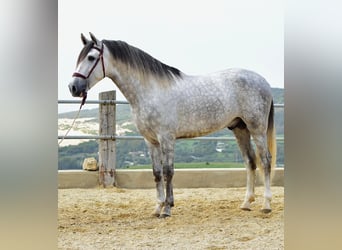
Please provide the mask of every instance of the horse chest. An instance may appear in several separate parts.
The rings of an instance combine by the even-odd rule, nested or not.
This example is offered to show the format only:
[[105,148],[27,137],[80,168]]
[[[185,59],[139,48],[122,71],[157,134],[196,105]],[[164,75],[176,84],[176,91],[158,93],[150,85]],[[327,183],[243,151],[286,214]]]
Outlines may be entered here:
[[140,133],[148,140],[152,142],[153,141],[157,141],[157,136],[160,132],[164,126],[165,122],[165,118],[164,116],[165,114],[159,110],[155,108],[149,108],[145,107],[143,108],[137,109],[133,111],[133,115],[134,121]]

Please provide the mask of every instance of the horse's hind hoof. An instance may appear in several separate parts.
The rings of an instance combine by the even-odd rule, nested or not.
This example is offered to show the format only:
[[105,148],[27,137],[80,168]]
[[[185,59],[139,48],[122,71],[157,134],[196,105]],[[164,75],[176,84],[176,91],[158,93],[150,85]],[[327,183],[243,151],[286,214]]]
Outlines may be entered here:
[[240,207],[241,210],[246,211],[251,211],[251,209],[247,207]]
[[241,210],[247,211],[251,211],[250,204],[250,202],[244,202],[240,207]]
[[270,213],[272,210],[273,209],[269,209],[263,208],[265,209],[261,209],[261,213],[262,212],[266,214]]

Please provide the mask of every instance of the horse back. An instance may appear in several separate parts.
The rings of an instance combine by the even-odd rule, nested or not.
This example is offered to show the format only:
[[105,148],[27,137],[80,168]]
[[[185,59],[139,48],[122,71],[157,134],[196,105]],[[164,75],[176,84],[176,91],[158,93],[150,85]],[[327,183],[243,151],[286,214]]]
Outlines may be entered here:
[[203,76],[186,76],[170,88],[156,91],[151,91],[150,96],[146,96],[146,103],[139,108],[135,116],[138,129],[143,135],[151,140],[157,140],[158,135],[166,132],[172,134],[176,138],[190,138],[205,135],[229,126],[230,123],[238,117],[242,119],[246,124],[250,123],[254,126],[259,126],[267,121],[267,116],[272,99],[271,88],[265,79],[259,75],[251,71],[240,69],[230,69]]

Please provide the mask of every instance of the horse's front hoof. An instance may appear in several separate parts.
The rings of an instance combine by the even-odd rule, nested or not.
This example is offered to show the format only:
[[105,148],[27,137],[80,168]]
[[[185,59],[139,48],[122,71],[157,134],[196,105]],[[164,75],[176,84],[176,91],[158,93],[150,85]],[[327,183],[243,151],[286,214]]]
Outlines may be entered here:
[[167,218],[171,216],[170,214],[162,214],[158,217],[161,218]]
[[271,198],[270,200],[270,198],[266,199],[266,197],[263,205],[261,211],[266,214],[270,213],[272,211],[270,203]]
[[270,212],[273,210],[268,208],[264,208],[260,210],[262,211],[260,212],[262,212],[266,214],[270,213]]

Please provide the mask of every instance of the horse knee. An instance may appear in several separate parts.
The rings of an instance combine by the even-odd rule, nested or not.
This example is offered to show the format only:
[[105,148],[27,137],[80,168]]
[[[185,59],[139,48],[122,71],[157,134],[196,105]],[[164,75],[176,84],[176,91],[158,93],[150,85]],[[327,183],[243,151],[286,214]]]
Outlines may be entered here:
[[162,178],[162,170],[160,169],[153,169],[153,173],[155,178],[155,182],[160,182]]
[[166,172],[166,175],[171,177],[172,178],[174,174],[174,170],[172,166],[171,168],[168,168]]
[[174,173],[174,171],[173,167],[166,167],[164,170],[164,180],[167,181],[171,181],[173,177]]

